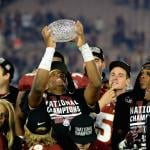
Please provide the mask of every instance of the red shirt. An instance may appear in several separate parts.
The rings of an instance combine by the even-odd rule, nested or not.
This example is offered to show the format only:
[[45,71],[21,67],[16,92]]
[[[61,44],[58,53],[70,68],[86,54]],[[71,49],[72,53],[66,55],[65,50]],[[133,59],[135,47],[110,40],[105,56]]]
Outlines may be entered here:
[[8,149],[8,143],[6,138],[1,132],[0,135],[0,150],[4,150]]

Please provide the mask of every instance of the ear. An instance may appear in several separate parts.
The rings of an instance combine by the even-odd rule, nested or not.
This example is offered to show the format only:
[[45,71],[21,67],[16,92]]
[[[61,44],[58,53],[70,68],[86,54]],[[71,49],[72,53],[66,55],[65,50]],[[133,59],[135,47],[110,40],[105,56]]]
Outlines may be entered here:
[[106,66],[106,64],[103,60],[102,64],[102,68],[103,70]]
[[6,80],[9,80],[10,78],[10,73],[6,73],[4,76]]
[[45,90],[49,89],[48,88],[48,85],[47,83]]

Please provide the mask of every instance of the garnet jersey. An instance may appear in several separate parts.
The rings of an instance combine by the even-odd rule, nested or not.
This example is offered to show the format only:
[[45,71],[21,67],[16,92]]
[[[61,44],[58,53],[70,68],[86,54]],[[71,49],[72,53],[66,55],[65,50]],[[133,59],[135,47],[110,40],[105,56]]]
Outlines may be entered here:
[[[21,91],[26,90],[30,90],[32,85],[35,74],[36,73],[30,73],[23,75],[19,81],[18,89]],[[87,77],[82,74],[78,73],[73,73],[72,76],[72,78],[75,84],[75,86],[77,89],[80,88],[85,88],[88,82]]]
[[72,78],[76,89],[83,88],[85,88],[86,87],[88,83],[88,79],[87,76],[83,75],[85,74],[79,73],[72,73]]
[[24,77],[23,75],[19,81],[18,89],[21,91],[26,90],[32,89],[31,88],[32,84],[35,74],[33,73],[27,73],[29,74],[25,74]]
[[62,149],[59,145],[55,144],[53,146],[49,146],[37,144],[38,145],[35,145],[29,148],[29,150],[62,150]]
[[102,109],[101,112],[97,115],[96,119],[95,126],[97,129],[97,140],[94,145],[97,146],[98,149],[96,150],[100,149],[109,150],[111,149],[111,142],[112,130],[113,122],[114,118],[115,106],[112,102],[111,104],[109,104]]
[[[33,73],[28,73],[30,74],[26,74],[20,78],[22,79],[19,80],[19,84],[18,86],[19,90],[27,90],[31,89],[32,84],[34,77],[35,74]],[[88,80],[87,76],[83,75],[85,74],[77,73],[72,73],[72,75],[71,75],[76,89],[81,88],[85,88],[87,85],[88,84]]]
[[0,150],[4,150],[8,149],[8,143],[6,138],[1,132],[0,135]]

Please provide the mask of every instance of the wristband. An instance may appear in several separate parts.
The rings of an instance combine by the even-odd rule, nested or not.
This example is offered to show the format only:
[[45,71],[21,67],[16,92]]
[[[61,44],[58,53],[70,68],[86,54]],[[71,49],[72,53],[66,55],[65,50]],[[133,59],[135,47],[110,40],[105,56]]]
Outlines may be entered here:
[[40,63],[38,68],[48,70],[46,71],[50,71],[51,67],[51,65],[53,57],[55,50],[55,48],[49,47],[47,47],[43,57],[42,58],[41,62]]
[[80,47],[79,50],[81,51],[83,58],[84,62],[90,61],[95,59],[94,58],[94,57],[88,44],[86,43]]

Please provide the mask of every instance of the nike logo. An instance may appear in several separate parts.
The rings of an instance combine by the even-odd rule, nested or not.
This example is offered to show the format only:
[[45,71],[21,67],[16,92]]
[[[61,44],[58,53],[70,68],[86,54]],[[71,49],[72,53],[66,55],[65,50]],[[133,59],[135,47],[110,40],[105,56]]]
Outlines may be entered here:
[[45,124],[47,122],[38,122],[37,125],[39,126]]

